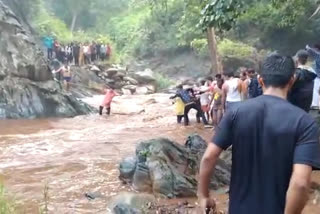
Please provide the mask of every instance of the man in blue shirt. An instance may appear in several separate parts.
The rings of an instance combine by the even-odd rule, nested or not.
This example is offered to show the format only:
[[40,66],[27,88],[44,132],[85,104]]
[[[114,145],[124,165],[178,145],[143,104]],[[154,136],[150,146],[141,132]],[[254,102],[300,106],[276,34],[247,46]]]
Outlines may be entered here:
[[54,39],[50,36],[46,36],[48,37],[44,37],[44,44],[47,49],[47,55],[48,59],[52,59],[53,55],[53,49]]
[[289,103],[286,99],[288,93],[294,82],[295,65],[291,57],[284,57],[274,53],[266,59],[262,67],[259,82],[263,88],[264,95],[246,101],[240,104],[235,108],[226,113],[219,125],[214,136],[205,153],[201,162],[199,188],[198,192],[201,206],[203,210],[215,208],[215,202],[209,197],[209,183],[218,158],[222,151],[232,146],[232,167],[230,187],[230,193],[229,214],[300,214],[307,203],[312,169],[320,169],[320,149],[318,131],[318,126],[311,116],[301,109]]

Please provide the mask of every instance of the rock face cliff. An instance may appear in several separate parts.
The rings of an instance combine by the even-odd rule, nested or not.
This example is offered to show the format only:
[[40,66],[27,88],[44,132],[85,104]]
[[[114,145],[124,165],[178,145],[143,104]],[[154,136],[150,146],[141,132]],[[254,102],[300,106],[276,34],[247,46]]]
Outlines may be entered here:
[[62,90],[61,85],[53,80],[46,61],[42,53],[35,43],[35,39],[30,32],[29,27],[25,28],[23,23],[19,19],[6,4],[6,1],[0,0],[0,119],[9,118],[25,118],[48,117],[70,117],[91,112],[92,109],[74,98],[69,96]]

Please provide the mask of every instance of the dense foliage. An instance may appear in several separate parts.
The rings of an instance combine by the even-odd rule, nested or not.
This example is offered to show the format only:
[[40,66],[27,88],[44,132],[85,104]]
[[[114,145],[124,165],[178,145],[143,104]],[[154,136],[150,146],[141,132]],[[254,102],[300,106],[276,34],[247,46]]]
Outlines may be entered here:
[[[200,55],[208,55],[206,40],[207,36],[203,30],[207,27],[213,27],[218,30],[219,45],[229,45],[228,49],[234,48],[233,52],[237,52],[240,44],[247,44],[247,46],[254,46],[259,49],[275,49],[291,54],[308,43],[317,42],[320,31],[320,15],[310,18],[318,6],[317,0],[194,0],[68,0],[25,0],[21,6],[33,20],[33,24],[41,35],[53,35],[65,42],[73,40],[88,41],[98,38],[109,42],[112,40],[121,57],[149,57],[161,54],[173,54],[179,51],[194,51]],[[226,42],[221,42],[223,38],[227,38]]]

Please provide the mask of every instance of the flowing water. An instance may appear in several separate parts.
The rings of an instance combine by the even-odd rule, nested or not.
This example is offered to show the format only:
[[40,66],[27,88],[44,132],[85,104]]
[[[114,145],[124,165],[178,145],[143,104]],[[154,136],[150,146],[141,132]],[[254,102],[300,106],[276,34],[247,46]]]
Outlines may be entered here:
[[[156,94],[157,95],[122,97],[117,98],[112,108],[113,114],[109,117],[105,115],[101,116],[97,115],[79,116],[74,118],[62,119],[16,120],[8,120],[0,121],[0,179],[14,198],[18,201],[21,213],[39,213],[39,207],[43,206],[45,200],[48,202],[49,213],[107,213],[107,205],[111,198],[119,192],[132,190],[120,182],[118,178],[118,164],[123,158],[134,154],[136,144],[142,140],[158,137],[167,137],[182,144],[190,133],[198,133],[208,141],[212,134],[211,130],[205,129],[200,125],[194,123],[189,127],[177,125],[176,121],[168,95]],[[310,203],[305,214],[316,214],[320,207]],[[84,196],[86,192],[94,192],[100,194],[99,198],[90,201]],[[99,96],[85,101],[96,106],[102,98]],[[226,197],[222,196],[221,203],[225,208],[226,202]],[[44,190],[48,187],[48,198],[44,199]],[[315,179],[320,182],[320,176],[315,174]]]

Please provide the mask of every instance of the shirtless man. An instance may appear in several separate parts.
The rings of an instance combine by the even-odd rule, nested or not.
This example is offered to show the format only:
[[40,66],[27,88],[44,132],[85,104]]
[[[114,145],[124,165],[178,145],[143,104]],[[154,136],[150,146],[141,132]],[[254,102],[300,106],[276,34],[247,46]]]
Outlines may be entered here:
[[62,72],[64,81],[64,85],[66,90],[69,91],[71,79],[71,71],[70,66],[66,65],[64,65],[62,69]]

